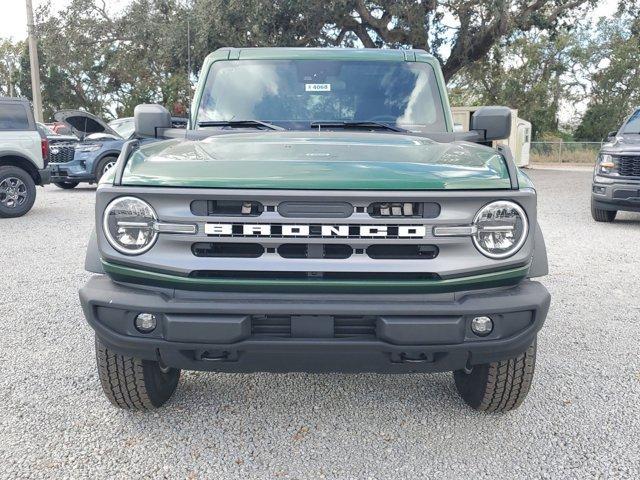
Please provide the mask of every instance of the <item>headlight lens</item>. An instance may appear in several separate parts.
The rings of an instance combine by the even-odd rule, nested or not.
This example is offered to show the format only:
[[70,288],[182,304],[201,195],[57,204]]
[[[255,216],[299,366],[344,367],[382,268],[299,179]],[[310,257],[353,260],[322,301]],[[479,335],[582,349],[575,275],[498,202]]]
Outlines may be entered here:
[[155,225],[157,220],[157,215],[149,204],[135,197],[121,197],[112,201],[105,210],[103,220],[103,228],[107,239],[113,248],[122,253],[132,255],[139,255],[149,250],[154,244],[158,235]]
[[473,242],[480,252],[489,258],[500,259],[508,257],[516,253],[522,246],[526,240],[528,232],[528,220],[525,212],[518,204],[508,201],[497,201],[486,205],[479,210],[474,219],[474,225],[477,230],[473,237]]
[[617,168],[616,164],[612,155],[608,154],[599,154],[596,166],[596,174],[613,175],[618,175]]
[[99,150],[102,146],[102,144],[101,144],[95,143],[97,144],[79,144],[75,146],[75,150],[79,152],[90,152]]

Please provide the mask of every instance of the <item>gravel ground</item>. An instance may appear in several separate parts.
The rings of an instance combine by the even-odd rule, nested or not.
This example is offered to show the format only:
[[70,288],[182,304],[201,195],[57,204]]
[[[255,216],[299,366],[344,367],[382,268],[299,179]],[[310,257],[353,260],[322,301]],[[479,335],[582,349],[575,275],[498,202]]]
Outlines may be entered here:
[[0,478],[123,478],[127,477],[180,478],[593,478],[640,478],[640,362],[638,355],[640,340],[640,215],[622,214],[614,225],[593,223],[588,210],[590,173],[584,171],[531,171],[540,192],[540,218],[549,249],[551,275],[544,280],[553,297],[551,311],[539,339],[539,355],[534,387],[521,409],[504,415],[484,415],[468,410],[456,396],[451,375],[420,376],[265,374],[249,375],[186,373],[172,402],[156,413],[132,413],[114,409],[102,394],[95,370],[92,332],[84,321],[76,292],[89,276],[83,270],[84,249],[93,223],[93,187],[64,191],[51,187],[41,190],[35,207],[25,218],[0,221],[0,406]]

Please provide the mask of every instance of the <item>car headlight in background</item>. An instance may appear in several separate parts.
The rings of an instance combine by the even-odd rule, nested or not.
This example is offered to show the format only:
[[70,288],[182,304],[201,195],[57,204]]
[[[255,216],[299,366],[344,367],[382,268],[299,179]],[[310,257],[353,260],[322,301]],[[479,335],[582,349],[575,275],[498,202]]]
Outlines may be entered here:
[[77,144],[74,149],[78,152],[89,152],[96,151],[102,148],[102,144],[96,143],[92,144]]
[[157,216],[152,207],[147,203],[135,197],[121,197],[112,201],[105,210],[103,220],[103,227],[106,238],[113,248],[122,253],[132,255],[138,255],[144,253],[152,247],[157,239],[158,233],[156,228]]
[[608,154],[600,154],[597,161],[596,166],[596,174],[613,175],[618,175],[617,168],[616,164],[612,155]]
[[518,204],[508,201],[496,201],[486,205],[479,210],[474,219],[474,226],[476,230],[473,236],[473,241],[477,249],[487,257],[495,259],[502,259],[513,255],[520,249],[526,240],[529,228],[527,216],[523,209]]

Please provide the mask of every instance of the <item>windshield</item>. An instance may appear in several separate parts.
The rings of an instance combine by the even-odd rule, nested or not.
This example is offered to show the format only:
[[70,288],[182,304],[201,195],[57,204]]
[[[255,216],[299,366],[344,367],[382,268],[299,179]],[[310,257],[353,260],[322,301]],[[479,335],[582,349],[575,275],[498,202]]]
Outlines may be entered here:
[[115,120],[109,123],[108,126],[125,139],[127,139],[134,133],[135,127],[135,123],[133,118],[123,119]]
[[429,64],[417,62],[373,61],[284,60],[239,60],[213,63],[206,81],[198,112],[197,123],[221,121],[258,120],[293,129],[308,129],[312,122],[377,122],[431,132],[446,132],[445,115],[434,70]]
[[631,116],[625,125],[623,129],[623,134],[640,134],[640,109],[637,109]]

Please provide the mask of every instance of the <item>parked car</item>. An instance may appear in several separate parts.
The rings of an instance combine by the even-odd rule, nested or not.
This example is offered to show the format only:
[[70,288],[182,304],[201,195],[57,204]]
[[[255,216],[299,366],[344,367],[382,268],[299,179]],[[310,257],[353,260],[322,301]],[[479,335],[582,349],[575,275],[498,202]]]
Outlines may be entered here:
[[0,217],[18,217],[27,213],[33,206],[36,196],[36,185],[44,185],[49,183],[50,173],[48,166],[49,146],[46,136],[40,134],[37,128],[30,103],[25,99],[0,97]]
[[521,405],[533,381],[537,336],[550,306],[550,294],[535,278],[548,274],[546,249],[537,218],[537,193],[530,179],[516,165],[508,148],[481,145],[510,136],[512,120],[508,107],[485,107],[473,113],[470,132],[456,134],[439,60],[423,51],[360,49],[220,49],[205,59],[187,131],[173,129],[169,111],[158,105],[138,105],[135,110],[136,139],[126,143],[118,164],[100,183],[96,197],[96,226],[87,250],[86,268],[95,274],[79,292],[85,316],[95,331],[98,376],[107,398],[120,408],[153,409],[167,401],[176,389],[181,369],[227,372],[346,372],[421,373],[451,371],[459,394],[473,409],[506,412]]
[[593,219],[599,222],[613,222],[618,211],[640,212],[640,106],[626,120],[618,131],[610,132],[608,136],[608,142],[602,146],[597,159],[592,184],[591,211]]
[[108,123],[87,112],[76,110],[65,110],[54,113],[55,120],[66,124],[80,140],[74,145],[72,157],[65,149],[65,155],[60,157],[60,161],[51,163],[52,173],[52,182],[57,186],[64,189],[71,189],[84,182],[95,183],[114,165],[125,141],[132,137],[134,129],[134,121],[133,117],[118,119]]
[[51,127],[45,124],[37,122],[36,125],[40,135],[48,139],[50,152],[49,159],[49,164],[67,163],[73,159],[75,151],[75,146],[78,144],[79,140],[75,135],[70,134],[68,135],[56,133]]

